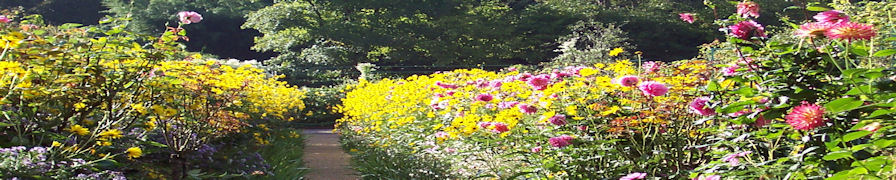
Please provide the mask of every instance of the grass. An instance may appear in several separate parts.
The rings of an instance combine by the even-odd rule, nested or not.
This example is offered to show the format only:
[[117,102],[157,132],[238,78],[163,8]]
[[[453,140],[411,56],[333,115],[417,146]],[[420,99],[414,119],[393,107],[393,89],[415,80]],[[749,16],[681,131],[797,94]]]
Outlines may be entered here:
[[274,130],[269,146],[263,148],[259,150],[259,154],[266,160],[271,167],[271,175],[267,176],[255,177],[251,179],[300,179],[309,171],[304,165],[302,157],[304,148],[304,137],[301,133],[301,130],[292,128],[284,128],[282,129]]

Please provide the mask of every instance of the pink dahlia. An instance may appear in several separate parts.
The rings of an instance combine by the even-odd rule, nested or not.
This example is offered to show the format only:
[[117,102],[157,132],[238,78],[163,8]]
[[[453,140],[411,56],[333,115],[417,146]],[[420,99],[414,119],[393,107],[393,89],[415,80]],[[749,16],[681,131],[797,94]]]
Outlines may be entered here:
[[721,178],[721,176],[719,175],[710,175],[704,176],[706,175],[701,175],[696,178],[695,178],[691,180],[720,180]]
[[727,67],[722,70],[724,76],[731,76],[736,75],[737,69],[741,68],[737,65],[735,64]]
[[825,110],[823,107],[816,104],[810,104],[804,101],[803,100],[802,105],[792,108],[790,112],[785,116],[786,122],[796,129],[801,130],[809,130],[825,125],[826,121],[824,114]]
[[492,126],[492,131],[497,133],[501,133],[509,131],[507,124],[499,122],[494,122],[496,123],[492,123],[491,128]]
[[551,146],[561,148],[566,146],[571,145],[571,142],[574,138],[570,136],[566,135],[561,135],[561,136],[549,138],[549,144],[551,144]]
[[648,73],[656,72],[659,68],[661,64],[658,62],[654,61],[650,61],[642,64],[642,68]]
[[555,125],[561,126],[567,124],[566,117],[563,115],[555,115],[555,116],[548,118],[549,122]]
[[806,23],[800,26],[800,29],[797,29],[794,33],[796,36],[804,38],[811,38],[824,36],[825,34],[830,28],[832,24],[814,22],[816,23]]
[[449,89],[455,89],[459,87],[456,85],[444,83],[440,81],[438,81],[437,80],[436,85],[442,88]]
[[835,10],[831,10],[829,11],[821,12],[812,17],[820,23],[836,24],[844,22],[849,22],[849,16],[842,12],[843,11]]
[[502,102],[498,103],[498,108],[505,109],[511,108],[517,105],[518,104],[520,103],[515,101],[510,101],[508,102]]
[[475,100],[480,101],[487,102],[493,100],[493,96],[489,94],[480,94],[475,97]]
[[192,11],[182,11],[178,13],[179,19],[183,24],[199,23],[203,18],[202,17],[200,14]]
[[679,15],[681,20],[682,20],[689,23],[693,23],[695,20],[695,15],[692,13],[680,13]]
[[728,155],[723,158],[722,161],[727,162],[732,166],[736,166],[739,165],[739,157],[743,157],[747,155],[748,154],[752,153],[752,151],[747,151],[743,152],[731,154]]
[[635,172],[637,173],[632,173],[622,177],[618,180],[632,180],[643,179],[645,178],[647,174],[645,173],[641,173]]
[[862,39],[869,40],[876,35],[876,31],[872,25],[852,22],[846,22],[837,24],[830,28],[825,34],[829,38],[834,39],[838,39],[850,41]]
[[535,114],[533,113],[537,112],[537,107],[527,104],[523,103],[525,104],[521,104],[517,107],[521,110],[520,111],[526,114]]
[[478,125],[479,126],[484,129],[486,129],[492,125],[494,123],[490,122],[479,122]]
[[646,81],[639,84],[638,83],[638,87],[645,95],[654,96],[660,96],[664,95],[668,92],[669,88],[665,85],[662,83],[657,82],[653,81]]
[[738,14],[743,18],[751,17],[758,18],[760,14],[759,13],[759,6],[757,3],[750,1],[747,1],[737,4],[737,14]]
[[0,15],[0,23],[7,23],[11,21],[10,19],[3,15]]
[[632,87],[636,85],[640,82],[640,80],[638,76],[631,75],[627,75],[625,76],[619,77],[615,79],[614,80],[616,84],[627,87]]
[[528,84],[537,90],[542,90],[546,89],[549,84],[550,80],[550,76],[548,75],[540,75],[533,77],[528,80],[527,83]]
[[694,113],[704,116],[710,116],[716,114],[715,110],[706,106],[709,104],[710,98],[708,97],[699,97],[690,102],[689,105],[689,110]]
[[751,20],[746,21],[741,21],[734,25],[728,27],[731,35],[744,40],[748,40],[753,37],[767,37],[764,30],[763,26]]

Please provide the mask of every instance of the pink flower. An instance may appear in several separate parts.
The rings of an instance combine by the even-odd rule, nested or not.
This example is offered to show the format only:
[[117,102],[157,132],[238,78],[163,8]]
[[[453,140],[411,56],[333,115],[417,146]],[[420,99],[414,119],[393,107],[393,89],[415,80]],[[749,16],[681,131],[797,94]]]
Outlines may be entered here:
[[722,71],[724,76],[731,76],[736,75],[737,69],[741,68],[738,65],[734,64],[735,65],[731,65],[723,69],[723,71]]
[[813,104],[809,104],[803,100],[802,105],[792,108],[790,112],[785,116],[786,122],[796,129],[801,130],[810,130],[822,126],[826,125],[826,120],[824,116],[825,109],[819,105]]
[[587,126],[581,125],[583,126],[577,126],[577,129],[581,131],[586,131],[588,128],[588,126]]
[[200,14],[192,11],[182,11],[178,13],[179,19],[183,24],[199,23],[203,18],[202,17]]
[[642,68],[648,73],[656,72],[659,69],[660,65],[661,64],[655,61],[650,61],[642,64]]
[[878,122],[873,122],[873,123],[866,125],[859,129],[859,130],[863,130],[868,131],[875,132],[881,128],[881,124]]
[[755,122],[752,125],[755,127],[763,127],[771,123],[772,121],[768,119],[764,118],[764,116],[760,114],[757,118]]
[[728,155],[723,158],[722,161],[727,162],[732,166],[736,166],[739,165],[739,157],[743,157],[747,155],[748,154],[752,153],[752,151],[745,151],[743,152],[731,154]]
[[549,118],[549,122],[555,125],[561,126],[567,124],[566,117],[563,115],[556,115],[554,116]]
[[709,97],[699,97],[690,102],[689,105],[689,110],[694,113],[704,116],[710,116],[716,114],[715,110],[706,106],[710,100]]
[[701,175],[696,178],[692,179],[693,180],[720,180],[721,178],[721,176],[719,175],[709,175],[707,176]]
[[682,20],[689,23],[693,23],[695,21],[695,17],[693,13],[680,13],[679,15],[681,20]]
[[501,133],[509,131],[507,124],[499,122],[494,122],[496,123],[492,123],[492,131],[497,133]]
[[536,112],[537,111],[537,107],[527,104],[521,104],[517,107],[519,108],[521,112],[528,114],[532,114]]
[[0,15],[0,23],[7,23],[11,21],[10,19],[3,15]]
[[541,151],[542,149],[540,146],[539,147],[535,147],[531,148],[531,152],[533,153],[537,153]]
[[433,135],[436,137],[442,139],[446,138],[450,135],[449,134],[443,131],[438,131],[440,132],[437,132]]
[[451,89],[455,89],[459,87],[457,85],[447,84],[440,81],[438,81],[437,80],[436,85],[442,88]]
[[480,101],[487,102],[493,100],[493,96],[489,94],[480,94],[475,97],[475,100]]
[[505,109],[511,108],[517,105],[518,104],[520,103],[515,101],[511,101],[509,102],[502,102],[498,103],[498,108]]
[[640,81],[640,80],[638,76],[628,75],[625,76],[619,77],[615,79],[614,78],[615,83],[621,85],[621,86],[630,87],[637,85]]
[[852,22],[846,22],[837,24],[830,28],[825,34],[829,38],[834,39],[838,39],[850,41],[863,39],[865,40],[869,40],[876,35],[876,31],[872,25]]
[[561,135],[561,136],[549,138],[549,144],[551,144],[551,146],[561,148],[570,145],[572,140],[574,139],[573,137],[566,135]]
[[743,18],[747,18],[751,16],[755,18],[758,18],[760,14],[759,13],[759,6],[757,3],[750,1],[747,1],[737,4],[737,14],[738,14]]
[[527,83],[528,84],[537,90],[542,90],[546,89],[549,84],[550,80],[550,76],[546,75],[540,75],[533,77],[528,80]]
[[646,81],[639,84],[638,83],[638,87],[645,95],[654,96],[660,96],[664,95],[668,92],[669,88],[665,85],[661,83],[653,81]]
[[492,125],[492,122],[479,122],[478,124],[481,128],[486,129]]
[[764,30],[763,26],[751,20],[746,21],[741,21],[734,25],[728,27],[731,35],[740,39],[747,40],[753,37],[767,37]]
[[635,172],[637,173],[632,173],[622,177],[618,180],[632,180],[643,179],[645,178],[647,174],[645,173],[641,173]]
[[820,37],[825,35],[825,34],[830,28],[832,24],[826,23],[820,23],[816,22],[814,23],[806,23],[800,26],[800,29],[797,29],[794,33],[797,37],[808,38]]
[[828,10],[830,11],[821,12],[812,17],[820,23],[827,24],[836,24],[844,22],[849,22],[849,16],[842,12],[843,11],[835,10]]

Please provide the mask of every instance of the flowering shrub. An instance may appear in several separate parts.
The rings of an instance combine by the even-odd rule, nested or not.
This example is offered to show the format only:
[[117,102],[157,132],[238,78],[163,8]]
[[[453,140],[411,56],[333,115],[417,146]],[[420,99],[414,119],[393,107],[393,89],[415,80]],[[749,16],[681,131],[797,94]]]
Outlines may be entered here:
[[[200,55],[182,51],[176,40],[185,39],[185,32],[179,27],[170,27],[167,32],[158,38],[132,34],[116,19],[103,20],[97,27],[81,27],[77,25],[47,26],[16,23],[14,16],[13,21],[0,24],[0,46],[2,50],[0,57],[0,91],[3,95],[0,105],[4,115],[0,120],[0,147],[29,147],[40,154],[21,158],[31,158],[49,165],[22,170],[29,167],[28,161],[11,161],[0,169],[0,178],[79,178],[77,173],[89,173],[110,171],[125,172],[127,176],[158,178],[182,178],[195,168],[202,168],[187,158],[197,156],[203,148],[224,138],[248,137],[244,143],[263,145],[267,143],[264,137],[268,125],[299,118],[298,112],[303,108],[304,92],[277,80],[278,76],[271,76],[252,66],[231,67],[211,59],[203,59]],[[197,14],[183,13],[181,18],[197,24],[202,17]],[[194,172],[207,171],[230,172],[227,170],[199,169]],[[81,162],[71,166],[64,162]],[[119,177],[123,173],[111,173]]]
[[[691,97],[697,96],[695,88],[704,84],[705,79],[713,70],[712,65],[704,61],[684,61],[667,65],[657,62],[651,63],[650,71],[646,71],[629,61],[621,60],[614,63],[557,69],[538,74],[516,71],[492,72],[480,70],[461,70],[424,76],[414,76],[404,79],[385,79],[375,82],[363,81],[351,87],[339,109],[346,115],[337,124],[349,141],[364,144],[350,146],[362,151],[381,152],[422,153],[419,158],[435,158],[434,162],[440,162],[451,165],[450,170],[426,169],[425,172],[446,172],[438,175],[452,177],[473,177],[490,176],[504,178],[518,177],[539,178],[616,178],[635,172],[645,172],[654,176],[681,177],[675,170],[694,168],[706,155],[686,147],[702,142],[705,136],[699,130],[707,123],[693,123],[703,117],[687,110]],[[426,167],[442,167],[445,165],[429,165]],[[411,169],[420,167],[403,167]]]

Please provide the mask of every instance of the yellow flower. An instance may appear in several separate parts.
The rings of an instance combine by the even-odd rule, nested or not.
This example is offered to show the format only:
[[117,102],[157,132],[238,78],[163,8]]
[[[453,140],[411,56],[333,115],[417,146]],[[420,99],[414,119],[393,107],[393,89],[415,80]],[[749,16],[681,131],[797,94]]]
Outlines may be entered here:
[[580,70],[579,73],[581,76],[586,77],[592,75],[593,75],[600,72],[592,68],[584,68]]
[[76,110],[80,110],[86,107],[86,104],[81,102],[77,103],[73,105]]
[[625,51],[620,47],[618,47],[614,49],[609,52],[609,55],[613,57],[617,56],[621,53]]
[[61,143],[57,141],[53,141],[52,143],[52,147],[60,147],[63,145]]
[[613,106],[608,109],[602,112],[601,113],[602,116],[606,116],[617,112],[617,111],[621,109],[620,108],[619,106]]
[[120,130],[116,129],[110,129],[112,130],[107,130],[100,133],[99,135],[104,138],[108,138],[115,139],[122,137],[122,133]]
[[136,147],[131,147],[126,150],[127,156],[130,158],[138,158],[142,156],[142,150],[140,148]]
[[88,129],[83,127],[79,125],[73,125],[69,128],[69,132],[71,132],[75,134],[83,136],[88,134],[89,133]]

